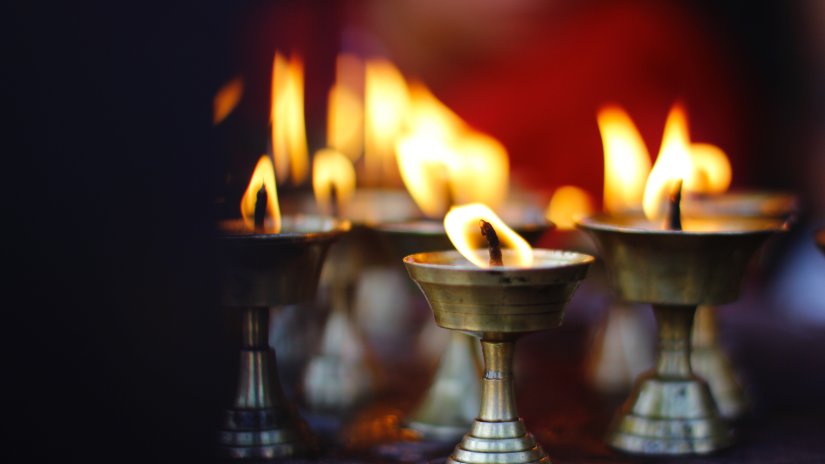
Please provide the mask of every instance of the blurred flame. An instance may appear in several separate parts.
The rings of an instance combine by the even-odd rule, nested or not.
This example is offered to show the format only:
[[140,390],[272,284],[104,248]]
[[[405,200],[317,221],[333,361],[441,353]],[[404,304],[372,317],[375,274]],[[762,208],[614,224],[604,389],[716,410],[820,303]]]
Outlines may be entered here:
[[429,217],[442,217],[453,202],[453,187],[451,183],[448,164],[453,160],[454,153],[440,141],[431,139],[421,135],[413,135],[400,139],[397,145],[397,158],[402,180],[411,196],[425,215]]
[[241,214],[245,227],[251,230],[255,230],[254,217],[258,193],[262,185],[265,187],[267,196],[267,215],[272,220],[267,224],[265,221],[265,231],[273,233],[279,233],[281,229],[281,218],[278,200],[275,173],[273,165],[270,157],[266,155],[262,155],[257,164],[250,179],[250,181],[241,201]]
[[408,93],[406,81],[400,71],[391,62],[381,59],[367,60],[365,70],[364,151],[366,183],[374,183],[380,181],[386,175],[395,175],[395,161],[394,150],[396,141],[402,129],[408,102]]
[[651,168],[650,156],[641,136],[632,120],[622,107],[609,105],[600,109],[597,114],[597,119],[602,139],[604,154],[604,208],[606,212],[615,213],[638,208],[642,203],[645,187],[645,183]]
[[244,87],[243,79],[239,76],[228,82],[221,87],[215,95],[213,101],[213,125],[219,125],[234,110],[243,95]]
[[684,107],[677,103],[671,109],[666,122],[660,152],[648,178],[643,197],[643,210],[646,217],[652,221],[663,219],[667,213],[669,197],[678,181],[682,180],[687,186],[693,173],[693,164],[691,158],[691,147],[689,138],[687,118]]
[[344,211],[355,190],[356,180],[355,171],[351,161],[348,157],[336,150],[327,148],[314,153],[312,183],[317,204],[321,212],[325,215],[333,214],[331,201],[332,189],[334,188],[338,214]]
[[527,267],[533,264],[533,251],[528,242],[505,224],[489,207],[479,202],[452,208],[444,218],[444,226],[448,236],[455,247],[462,255],[475,265],[482,268],[489,268],[489,255],[487,249],[487,243],[480,231],[479,221],[483,219],[491,224],[495,230],[500,242],[502,249],[509,248],[516,252],[513,256],[505,255],[504,258],[511,260],[515,257],[515,263],[504,263],[505,265]]
[[396,144],[396,154],[403,183],[425,215],[432,217],[442,217],[452,204],[462,204],[478,202],[498,207],[506,200],[509,180],[509,159],[505,148],[494,138],[472,129],[457,115],[435,97],[423,84],[413,83],[410,87],[410,108],[406,131]]
[[289,179],[296,184],[303,182],[308,176],[309,166],[304,117],[304,98],[303,65],[299,57],[293,56],[287,61],[280,52],[276,52],[273,62],[272,73],[270,118],[272,151],[278,176],[282,179]]
[[336,67],[336,80],[329,92],[328,101],[327,145],[339,151],[355,162],[360,156],[363,149],[364,139],[364,117],[363,90],[359,90],[363,84],[364,62],[355,55],[343,54],[338,56]]
[[575,221],[580,217],[592,213],[594,209],[592,201],[589,194],[583,189],[573,186],[567,185],[557,189],[552,196],[546,211],[546,218],[551,222],[555,224],[559,230],[568,230],[575,229]]
[[693,164],[693,174],[687,179],[685,187],[687,191],[712,194],[717,194],[724,193],[729,188],[732,177],[732,170],[730,162],[724,151],[715,145],[700,143],[702,144],[692,144],[690,151]]

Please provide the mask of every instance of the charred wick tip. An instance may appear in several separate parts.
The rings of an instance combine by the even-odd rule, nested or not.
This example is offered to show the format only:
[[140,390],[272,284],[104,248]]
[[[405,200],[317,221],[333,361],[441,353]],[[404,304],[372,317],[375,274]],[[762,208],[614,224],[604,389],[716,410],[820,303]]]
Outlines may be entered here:
[[500,244],[497,234],[493,226],[488,222],[482,219],[479,223],[482,235],[486,240],[488,244],[489,254],[489,260],[490,266],[503,266],[502,255]]
[[671,193],[669,200],[669,207],[667,225],[668,230],[675,230],[679,231],[682,230],[681,215],[681,201],[683,180],[679,179],[675,184],[675,186]]
[[264,184],[262,184],[261,187],[257,193],[256,200],[254,215],[254,223],[256,229],[260,229],[264,228],[264,225],[266,216],[268,196],[267,195],[267,191]]

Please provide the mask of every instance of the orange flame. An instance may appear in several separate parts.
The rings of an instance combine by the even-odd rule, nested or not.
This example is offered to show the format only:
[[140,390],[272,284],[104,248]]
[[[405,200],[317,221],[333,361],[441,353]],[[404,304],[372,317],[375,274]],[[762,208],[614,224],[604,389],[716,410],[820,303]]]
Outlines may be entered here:
[[676,103],[671,109],[666,122],[659,155],[649,175],[645,189],[643,200],[643,212],[648,219],[654,221],[662,219],[666,217],[669,198],[677,182],[684,181],[685,191],[693,171],[693,164],[691,158],[687,116],[683,106]]
[[234,110],[243,95],[244,87],[243,79],[239,75],[223,85],[218,91],[214,97],[213,102],[213,125],[219,125]]
[[364,128],[365,138],[364,142],[365,182],[376,183],[386,176],[395,176],[395,164],[394,149],[397,138],[401,131],[408,104],[408,92],[406,82],[402,74],[393,64],[385,60],[376,59],[367,61],[365,71],[365,115]]
[[355,162],[360,156],[363,149],[364,137],[364,111],[362,83],[364,71],[364,63],[355,55],[343,54],[338,56],[336,67],[336,80],[329,92],[328,101],[327,145],[339,151]]
[[495,230],[503,248],[509,248],[515,250],[515,254],[505,256],[509,260],[514,258],[515,262],[505,263],[503,265],[527,267],[533,264],[533,250],[527,241],[509,227],[486,205],[478,203],[473,203],[466,205],[452,208],[444,218],[444,226],[448,236],[455,248],[467,259],[476,266],[483,268],[489,268],[489,257],[486,249],[487,245],[479,230],[479,221],[483,219],[491,224]]
[[620,106],[609,105],[600,109],[597,114],[597,119],[603,144],[605,173],[604,178],[604,210],[613,213],[635,209],[641,205],[645,187],[645,183],[651,168],[650,157],[643,140],[631,118]]
[[575,229],[576,221],[581,217],[593,212],[594,208],[589,194],[584,190],[578,187],[567,185],[557,189],[552,196],[545,214],[547,219],[556,225],[559,230],[568,230]]
[[696,144],[692,144],[690,151],[694,169],[693,174],[688,180],[685,188],[689,191],[701,193],[716,194],[724,193],[729,188],[732,177],[732,170],[730,162],[727,156],[719,147],[709,144],[700,143]]
[[312,177],[313,189],[319,209],[325,215],[333,214],[331,201],[332,189],[335,188],[335,197],[338,214],[342,214],[355,191],[356,177],[354,168],[349,158],[343,154],[335,150],[329,148],[316,151],[313,162],[313,173]]
[[304,117],[304,98],[303,65],[300,58],[293,56],[288,61],[277,51],[273,61],[272,73],[270,118],[272,151],[278,176],[283,179],[289,179],[296,184],[303,182],[308,176],[309,166]]
[[247,188],[242,198],[240,206],[242,218],[246,228],[250,230],[255,230],[254,216],[256,207],[258,193],[262,186],[265,187],[267,198],[267,214],[270,220],[265,222],[265,231],[273,233],[279,233],[281,229],[281,218],[277,192],[277,188],[274,168],[269,156],[263,154],[257,164],[254,170]]
[[403,183],[426,216],[433,217],[442,217],[452,204],[462,204],[477,202],[499,207],[506,198],[509,180],[509,159],[505,148],[494,138],[472,129],[457,115],[435,97],[423,84],[415,83],[410,86],[411,101],[406,133],[396,143],[396,154]]

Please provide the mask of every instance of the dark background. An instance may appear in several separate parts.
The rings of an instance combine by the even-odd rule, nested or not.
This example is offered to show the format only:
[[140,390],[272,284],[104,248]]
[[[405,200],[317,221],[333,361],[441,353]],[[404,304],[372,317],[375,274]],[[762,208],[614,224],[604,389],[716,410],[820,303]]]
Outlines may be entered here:
[[[265,82],[273,50],[290,36],[288,29],[265,30],[266,19],[288,11],[304,19],[298,37],[315,36],[309,44],[323,56],[333,57],[338,47],[338,14],[342,5],[330,1],[272,2],[15,2],[5,7],[3,86],[5,118],[3,172],[5,296],[3,385],[3,425],[8,443],[0,455],[27,457],[34,461],[192,462],[211,459],[215,434],[232,379],[232,339],[214,297],[213,223],[223,212],[214,202],[227,194],[225,175],[233,155],[211,124],[211,101],[216,90],[241,69],[260,69],[258,80]],[[749,79],[740,83],[746,98],[758,98],[760,110],[748,127],[758,139],[750,184],[808,192],[793,167],[801,164],[809,128],[816,120],[812,81],[796,2],[753,2],[677,1],[712,25]],[[308,65],[321,82],[329,82],[332,65]],[[254,37],[272,37],[272,43],[259,43],[260,49],[244,47]]]

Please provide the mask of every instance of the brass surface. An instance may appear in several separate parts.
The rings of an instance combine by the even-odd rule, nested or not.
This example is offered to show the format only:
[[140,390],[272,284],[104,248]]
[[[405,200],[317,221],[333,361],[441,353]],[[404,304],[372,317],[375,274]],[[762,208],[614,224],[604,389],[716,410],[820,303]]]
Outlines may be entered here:
[[[462,335],[452,336],[423,399],[404,421],[406,425],[415,430],[426,440],[453,441],[459,440],[475,418],[476,409],[481,399],[478,370],[479,361],[477,354],[472,354],[474,361],[470,364],[463,364],[457,369],[457,363],[467,363],[466,356],[471,353],[467,348],[466,340],[461,340]],[[424,251],[453,250],[453,246],[446,234],[442,223],[429,220],[382,224],[376,227],[392,254],[401,258],[407,255]],[[513,228],[531,244],[535,244],[544,233],[553,228],[553,224],[543,219],[534,221],[510,221]],[[463,386],[459,402],[454,391],[459,385]],[[473,405],[471,412],[466,405]]]
[[733,420],[742,416],[748,408],[747,396],[737,380],[733,367],[718,340],[717,330],[716,308],[702,305],[697,308],[693,329],[691,361],[691,368],[698,376],[706,380],[722,416],[726,419]]
[[595,240],[608,272],[611,286],[624,301],[678,305],[717,305],[732,302],[738,297],[742,277],[756,249],[768,238],[783,229],[783,221],[772,219],[723,218],[707,222],[709,227],[720,229],[708,231],[675,231],[635,228],[634,222],[625,218],[598,214],[585,219],[578,226],[587,231]]
[[530,268],[506,267],[483,269],[471,265],[455,251],[420,253],[405,257],[404,262],[411,277],[424,292],[438,324],[443,327],[473,334],[481,339],[484,367],[480,410],[469,431],[453,451],[447,463],[516,463],[549,462],[547,455],[531,434],[527,432],[516,410],[512,365],[516,340],[525,333],[557,327],[561,322],[565,305],[586,273],[594,258],[584,254],[551,250],[535,250],[535,265]]
[[221,303],[228,307],[274,306],[306,302],[314,299],[322,263],[332,241],[351,228],[349,222],[309,216],[283,217],[283,232],[278,234],[252,233],[244,231],[240,220],[221,222],[220,227],[222,234],[218,249],[221,268]]
[[719,450],[731,443],[731,431],[722,419],[706,382],[692,373],[691,365],[691,337],[694,313],[698,304],[720,304],[732,301],[738,296],[740,283],[746,267],[756,249],[770,236],[784,229],[781,221],[734,218],[703,224],[712,227],[711,231],[671,231],[647,229],[632,226],[634,219],[596,215],[582,220],[578,225],[595,239],[610,276],[611,284],[620,297],[628,301],[652,303],[658,327],[657,359],[655,368],[639,378],[629,398],[618,412],[608,433],[607,444],[622,451],[640,454],[702,454]]
[[219,434],[219,452],[222,457],[232,459],[275,459],[313,454],[315,446],[311,433],[297,414],[293,405],[285,399],[277,375],[275,354],[268,342],[269,324],[269,307],[309,301],[314,297],[322,262],[328,248],[334,239],[349,229],[349,223],[310,217],[284,217],[282,234],[261,234],[244,232],[239,221],[230,221],[219,224],[224,235],[220,239],[219,252],[223,271],[221,301],[223,305],[235,309],[242,318],[242,341],[237,392],[232,406],[226,413],[223,430]]

